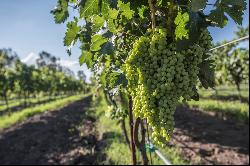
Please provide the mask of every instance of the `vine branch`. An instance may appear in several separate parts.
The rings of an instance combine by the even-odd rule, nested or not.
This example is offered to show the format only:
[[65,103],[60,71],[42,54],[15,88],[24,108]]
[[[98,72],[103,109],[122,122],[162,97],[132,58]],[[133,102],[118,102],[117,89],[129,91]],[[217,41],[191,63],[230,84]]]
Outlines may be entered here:
[[155,0],[148,0],[149,5],[151,13],[152,27],[153,31],[156,27],[156,18],[155,13],[156,13],[155,9],[155,5],[153,4],[155,4]]
[[134,123],[132,109],[132,103],[133,105],[132,101],[132,97],[130,95],[129,97],[129,116],[130,128],[130,132],[131,140],[130,138],[131,142],[130,140],[131,145],[132,159],[132,164],[135,165],[136,165],[136,149],[134,139]]
[[[146,150],[145,146],[146,140],[145,141],[146,135],[146,130],[144,126],[143,121],[139,118],[137,118],[135,123],[134,132],[134,138],[136,146],[140,151],[142,159],[143,166],[144,165],[148,165],[149,160],[148,159]],[[139,132],[139,126],[141,126],[141,141],[139,141],[139,135],[138,130]]]

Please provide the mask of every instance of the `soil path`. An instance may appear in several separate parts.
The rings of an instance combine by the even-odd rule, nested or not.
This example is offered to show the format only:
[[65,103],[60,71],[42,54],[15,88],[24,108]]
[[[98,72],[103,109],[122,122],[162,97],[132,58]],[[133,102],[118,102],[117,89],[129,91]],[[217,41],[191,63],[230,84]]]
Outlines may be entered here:
[[187,160],[194,164],[201,163],[201,164],[232,165],[242,165],[249,164],[249,124],[240,123],[235,120],[230,119],[226,120],[219,118],[212,112],[206,112],[198,110],[191,110],[185,107],[179,107],[175,115],[176,123],[176,127],[174,133],[174,137],[170,144],[180,147],[183,154]]
[[24,165],[29,164],[41,164],[45,165],[50,164],[54,165],[57,164],[95,164],[95,154],[94,149],[96,142],[94,127],[94,119],[86,115],[86,110],[89,106],[91,101],[91,96],[84,99],[73,103],[57,111],[46,112],[42,114],[34,116],[26,120],[3,131],[0,131],[0,164],[20,164]]

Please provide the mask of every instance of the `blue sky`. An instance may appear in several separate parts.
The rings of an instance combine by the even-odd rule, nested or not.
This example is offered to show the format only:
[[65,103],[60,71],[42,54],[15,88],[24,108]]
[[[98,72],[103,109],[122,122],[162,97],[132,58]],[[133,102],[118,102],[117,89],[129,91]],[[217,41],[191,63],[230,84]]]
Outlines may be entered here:
[[[73,49],[73,53],[71,57],[68,56],[63,45],[63,39],[66,28],[65,24],[55,24],[52,16],[49,11],[54,8],[56,4],[56,0],[0,0],[0,48],[11,48],[18,53],[21,58],[24,58],[31,53],[37,54],[43,50],[44,50],[66,61],[77,61],[80,54],[80,50],[77,47]],[[227,27],[223,29],[217,28],[211,28],[209,29],[213,37],[215,42],[225,40],[231,40],[234,36],[234,32],[237,26],[231,19]],[[248,4],[248,8],[246,12],[245,12],[243,24],[244,26],[248,25],[249,21],[249,1]],[[86,70],[86,66],[82,67],[75,66],[73,70],[81,69]]]

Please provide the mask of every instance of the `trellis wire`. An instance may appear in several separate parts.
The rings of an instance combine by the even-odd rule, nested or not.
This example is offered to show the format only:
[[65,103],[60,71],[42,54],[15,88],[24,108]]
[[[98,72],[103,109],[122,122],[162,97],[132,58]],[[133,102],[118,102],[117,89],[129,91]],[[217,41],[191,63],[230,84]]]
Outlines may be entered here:
[[221,45],[213,48],[208,51],[212,51],[226,46],[231,44],[243,41],[249,39],[249,35],[244,37],[243,37],[229,42]]

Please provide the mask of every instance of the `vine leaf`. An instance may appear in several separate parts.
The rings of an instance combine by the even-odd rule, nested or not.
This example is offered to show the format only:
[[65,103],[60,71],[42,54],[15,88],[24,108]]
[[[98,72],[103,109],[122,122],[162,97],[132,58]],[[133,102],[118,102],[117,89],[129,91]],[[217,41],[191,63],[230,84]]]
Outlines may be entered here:
[[191,8],[193,12],[197,12],[205,8],[207,4],[207,0],[192,0],[191,4]]
[[108,13],[109,18],[112,19],[117,19],[119,12],[115,9],[113,9],[109,8]]
[[107,21],[108,27],[110,32],[115,33],[116,33],[117,30],[115,25],[114,20],[110,19]]
[[91,40],[91,44],[92,42],[90,50],[94,52],[96,52],[100,50],[102,45],[107,42],[107,39],[103,37],[100,35],[97,34],[93,36]]
[[125,75],[122,73],[115,71],[116,72],[112,72],[109,76],[109,86],[110,88],[114,88],[120,86],[126,87],[128,83],[128,80],[127,80]]
[[77,0],[69,0],[70,3],[76,4],[77,2]]
[[102,45],[100,52],[100,54],[105,55],[112,55],[114,50],[114,47],[112,42],[106,42],[106,43]]
[[117,31],[116,26],[114,21],[117,19],[119,12],[118,10],[109,8],[108,7],[107,14],[105,14],[106,17],[105,18],[107,21],[107,23],[109,31],[115,33]]
[[93,14],[98,14],[99,10],[99,0],[82,0],[85,1],[81,3],[80,12],[80,18],[90,18],[88,17],[95,15]]
[[138,14],[140,17],[140,18],[144,19],[145,17],[144,15],[145,11],[149,8],[143,5],[140,7],[138,7]]
[[187,28],[186,30],[186,26],[189,21],[189,14],[185,12],[185,13],[182,14],[180,11],[175,19],[175,21],[174,21],[177,26],[175,32],[176,40],[180,39],[182,40],[183,38],[187,38],[189,37],[188,32],[189,32]]
[[177,41],[177,50],[180,51],[186,49],[190,46],[194,44],[199,39],[200,35],[202,29],[207,27],[208,25],[200,14],[196,12],[192,12],[190,13],[189,14],[189,21],[186,27],[188,29],[189,37],[188,39],[178,40]]
[[243,20],[244,11],[246,10],[246,6],[247,4],[245,0],[222,0],[221,3],[225,11],[236,23],[241,25]]
[[[91,41],[91,36],[93,32],[92,31],[92,23],[88,22],[86,22],[86,25],[84,27],[81,31],[79,37],[80,41],[84,43],[90,43]],[[89,50],[88,48],[87,50]]]
[[54,20],[56,24],[57,22],[57,24],[65,22],[68,17],[69,17],[68,8],[68,0],[58,0],[58,2],[56,8],[50,12],[54,15]]
[[211,12],[208,16],[208,17],[212,22],[214,25],[219,27],[222,28],[228,23],[228,19],[225,13],[227,13],[236,23],[241,25],[243,20],[244,11],[246,10],[246,4],[247,6],[246,0],[222,0],[216,4],[217,8],[211,11]]
[[208,17],[212,22],[215,25],[221,28],[225,27],[226,24],[227,26],[228,20],[228,19],[226,15],[224,14],[224,10],[220,7],[219,7],[216,9],[211,11],[211,12]]
[[86,51],[82,51],[82,53],[79,59],[80,65],[84,65],[82,64],[86,63],[87,67],[90,68],[94,65],[93,64],[92,58],[93,56],[91,52]]
[[106,81],[106,73],[104,69],[99,78],[101,83],[103,86],[104,87],[106,87],[107,82]]
[[157,6],[163,7],[168,5],[168,0],[158,0],[157,2]]
[[201,83],[204,88],[208,89],[209,87],[212,88],[215,86],[215,75],[214,71],[215,66],[213,65],[213,61],[211,60],[206,60],[202,62],[199,66],[200,70],[198,76]]
[[64,45],[66,46],[70,46],[75,43],[79,32],[81,28],[81,27],[78,26],[76,21],[70,21],[72,22],[68,22],[67,25],[67,30],[65,34],[64,41]]
[[98,15],[94,15],[93,18],[93,31],[95,32],[99,30],[104,24],[105,20],[104,18]]
[[134,11],[130,9],[130,2],[126,3],[124,3],[120,0],[118,0],[118,5],[117,5],[119,9],[120,13],[121,11],[121,15],[122,15],[128,19],[128,20],[132,19],[135,12]]

